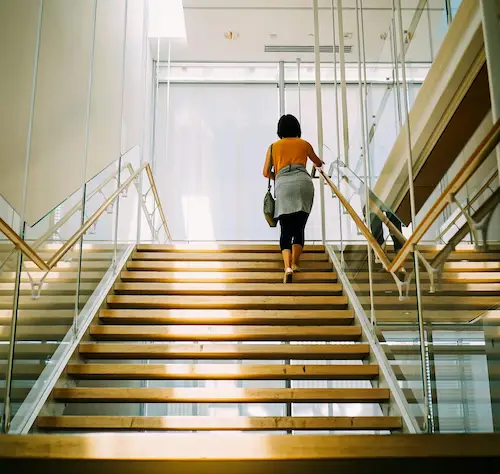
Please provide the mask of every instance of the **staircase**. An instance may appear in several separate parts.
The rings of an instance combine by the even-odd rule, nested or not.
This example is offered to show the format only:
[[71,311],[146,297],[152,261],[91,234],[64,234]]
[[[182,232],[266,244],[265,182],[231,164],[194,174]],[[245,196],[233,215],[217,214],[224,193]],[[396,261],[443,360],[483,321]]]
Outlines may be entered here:
[[78,348],[37,420],[37,430],[52,433],[116,431],[192,431],[333,432],[353,431],[372,433],[399,431],[403,428],[400,416],[384,416],[391,396],[389,389],[378,387],[379,367],[370,362],[370,345],[366,343],[351,311],[323,246],[308,246],[301,262],[302,272],[294,275],[294,284],[283,284],[281,255],[276,245],[242,246],[220,246],[195,249],[191,246],[139,245]]

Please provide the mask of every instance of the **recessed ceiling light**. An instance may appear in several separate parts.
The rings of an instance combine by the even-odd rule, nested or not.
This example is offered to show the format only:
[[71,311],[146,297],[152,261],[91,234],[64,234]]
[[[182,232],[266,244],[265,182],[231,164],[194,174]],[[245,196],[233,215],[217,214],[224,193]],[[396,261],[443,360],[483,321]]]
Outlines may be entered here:
[[224,33],[224,37],[229,40],[237,40],[239,37],[239,33],[232,31],[228,31]]

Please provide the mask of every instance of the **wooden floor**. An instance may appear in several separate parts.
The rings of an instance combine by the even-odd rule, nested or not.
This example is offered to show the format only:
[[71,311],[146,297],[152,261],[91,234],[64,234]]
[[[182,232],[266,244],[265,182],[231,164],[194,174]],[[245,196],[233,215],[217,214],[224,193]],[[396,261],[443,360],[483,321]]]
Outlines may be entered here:
[[437,473],[448,472],[467,473],[479,468],[495,472],[500,460],[500,435],[438,435],[358,436],[354,435],[334,436],[317,435],[305,436],[210,434],[197,434],[195,444],[192,437],[173,434],[155,433],[119,434],[107,434],[76,436],[38,435],[28,436],[0,436],[0,462],[5,472],[69,473],[78,474],[119,472],[123,474],[158,474],[167,472],[173,474],[213,474],[217,473],[238,474],[286,472],[292,474],[306,474],[319,472],[352,473],[357,474],[391,472],[420,472]]

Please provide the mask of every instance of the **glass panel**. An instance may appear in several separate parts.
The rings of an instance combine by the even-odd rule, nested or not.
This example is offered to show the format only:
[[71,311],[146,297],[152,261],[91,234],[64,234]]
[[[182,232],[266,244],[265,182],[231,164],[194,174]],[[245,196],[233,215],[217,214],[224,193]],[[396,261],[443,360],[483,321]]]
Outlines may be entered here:
[[[447,206],[428,231],[419,247],[422,254],[432,268],[433,287],[429,282],[429,273],[422,266],[421,275],[423,294],[423,317],[426,325],[433,405],[434,430],[441,432],[483,432],[500,431],[498,332],[500,303],[500,210],[498,206],[500,199],[495,153],[492,153],[456,196],[457,201],[473,221],[481,224],[472,232],[467,219],[456,203]],[[458,157],[444,181],[450,181],[469,156],[465,154]],[[440,193],[439,186],[421,211],[421,219]]]
[[[24,261],[15,349],[15,369],[13,377],[11,415],[14,416],[41,374],[36,390],[44,383],[47,365],[54,366],[59,356],[56,352],[60,347],[71,343],[75,335],[72,329],[75,319],[87,302],[113,261],[115,249],[114,245],[116,212],[116,204],[109,208],[86,233],[62,258],[47,275],[30,261]],[[87,222],[117,188],[117,178],[118,160],[100,173],[35,225],[26,229],[26,238],[46,262],[57,257],[58,253],[81,226],[82,222]],[[82,199],[85,194],[85,202],[82,211]],[[41,283],[41,289],[36,288],[35,283]],[[137,235],[135,229],[134,243]],[[137,198],[134,205],[137,209]]]

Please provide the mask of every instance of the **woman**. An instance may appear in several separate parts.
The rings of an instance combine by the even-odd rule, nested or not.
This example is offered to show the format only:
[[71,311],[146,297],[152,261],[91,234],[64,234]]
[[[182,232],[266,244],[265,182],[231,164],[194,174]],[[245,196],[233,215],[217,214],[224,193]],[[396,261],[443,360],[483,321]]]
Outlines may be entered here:
[[305,237],[305,227],[312,208],[314,196],[314,188],[311,177],[306,169],[307,158],[310,158],[316,167],[321,169],[322,162],[315,153],[311,145],[306,141],[301,139],[301,128],[297,119],[292,115],[284,115],[279,120],[277,133],[280,140],[272,144],[267,153],[263,173],[266,178],[275,179],[276,204],[275,211],[275,217],[280,223],[281,230],[280,245],[285,266],[284,283],[292,282],[293,273],[301,271],[298,265],[303,248]]

